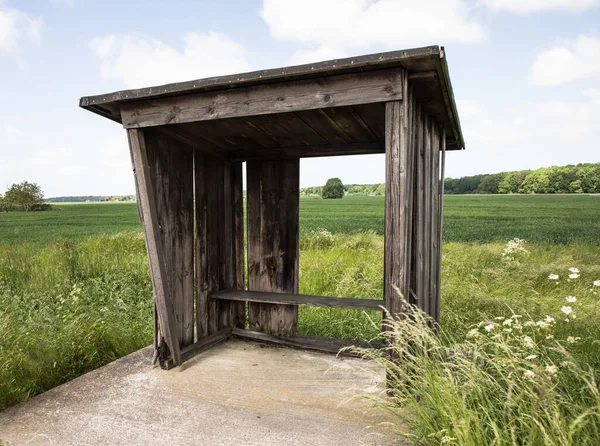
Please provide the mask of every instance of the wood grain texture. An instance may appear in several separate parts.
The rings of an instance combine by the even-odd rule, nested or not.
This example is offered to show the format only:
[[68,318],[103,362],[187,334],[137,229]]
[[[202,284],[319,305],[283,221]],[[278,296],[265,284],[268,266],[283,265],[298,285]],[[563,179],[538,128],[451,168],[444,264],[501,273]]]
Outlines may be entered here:
[[440,131],[438,126],[434,124],[432,128],[432,186],[431,217],[431,252],[430,256],[431,268],[431,300],[429,314],[435,322],[439,304],[438,299],[439,294],[438,289],[438,276],[441,265],[439,263],[440,240],[439,233],[439,207],[440,199],[439,195],[440,191],[439,187],[440,175]]
[[219,160],[206,157],[198,151],[195,156],[196,227],[196,319],[198,339],[209,336],[225,328],[244,326],[245,320],[245,307],[243,303],[237,302],[216,301],[208,298],[209,294],[225,289],[244,289],[243,211],[242,170],[241,163]]
[[[279,161],[252,161],[247,163],[248,237],[248,260],[249,290],[254,291],[281,292],[298,293],[299,214],[299,159]],[[250,329],[272,334],[292,336],[296,333],[298,314],[297,306],[260,303],[248,303],[248,317]]]
[[402,101],[386,102],[386,210],[384,260],[384,299],[386,308],[393,314],[401,314],[404,299],[408,300],[409,286],[406,269],[410,268],[409,245],[409,226],[412,220],[412,216],[409,211],[412,198],[410,193],[411,149],[408,137],[408,115],[407,104]]
[[259,291],[229,290],[222,290],[210,295],[209,298],[213,299],[274,304],[289,305],[302,305],[333,308],[341,308],[361,310],[371,310],[380,311],[383,304],[383,300],[373,299],[367,299],[347,298],[307,295],[288,293],[265,292]]
[[193,209],[194,205],[193,176],[193,150],[186,144],[155,129],[149,129],[144,132],[150,176],[155,188],[155,204],[163,248],[164,261],[172,297],[179,343],[182,348],[194,342],[194,244]]
[[[232,328],[225,328],[190,345],[181,350],[182,362],[184,362],[205,351],[221,343],[226,341],[232,337]],[[161,368],[168,370],[176,366],[173,360],[166,360],[161,363]]]
[[402,99],[403,88],[402,81],[402,70],[396,68],[363,72],[349,75],[345,74],[330,76],[317,79],[310,79],[226,90],[171,97],[149,99],[137,102],[127,102],[120,105],[122,122],[125,128],[135,128],[255,115],[272,114],[386,101]]
[[421,308],[425,313],[430,314],[431,288],[431,280],[432,276],[431,265],[431,226],[432,218],[431,214],[432,188],[432,152],[431,137],[432,121],[430,116],[425,115],[424,128],[424,200],[423,204],[424,216],[423,241],[424,245],[424,264],[423,277],[425,285],[423,291],[423,295],[421,299]]
[[148,161],[144,133],[140,130],[128,130],[129,144],[134,167],[135,177],[140,200],[138,206],[143,217],[144,225],[144,232],[154,294],[154,298],[157,310],[160,327],[161,335],[169,349],[175,366],[181,364],[181,351],[177,335],[177,330],[173,304],[166,266],[164,262],[164,256],[158,217],[156,208],[154,186],[151,180],[150,167]]
[[438,234],[439,240],[438,244],[439,248],[437,253],[438,259],[438,267],[436,281],[437,279],[437,291],[435,311],[434,316],[434,320],[439,323],[440,317],[441,291],[442,261],[443,228],[444,195],[445,164],[446,152],[446,140],[445,129],[442,129],[441,142],[441,168],[439,186],[440,190],[439,195],[440,196],[439,203],[439,209],[437,225],[438,225]]
[[341,349],[354,346],[364,348],[377,348],[382,346],[380,344],[370,343],[362,341],[352,340],[347,340],[331,338],[311,336],[304,336],[298,335],[294,337],[281,336],[249,330],[233,329],[233,336],[238,338],[269,343],[303,349],[320,351],[327,353],[339,354],[349,356],[358,356],[351,351],[340,352]]

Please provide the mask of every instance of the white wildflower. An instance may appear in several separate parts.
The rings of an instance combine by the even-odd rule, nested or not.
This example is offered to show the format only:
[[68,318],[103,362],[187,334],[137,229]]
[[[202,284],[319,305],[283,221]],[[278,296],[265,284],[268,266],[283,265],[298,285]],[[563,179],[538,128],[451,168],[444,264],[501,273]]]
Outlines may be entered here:
[[503,321],[503,325],[510,326],[511,326],[511,325],[513,321],[512,319],[507,319]]
[[505,328],[504,330],[503,328],[503,331],[508,333],[512,333],[513,330],[509,328]]
[[600,287],[600,280],[596,280],[593,282],[593,286]]
[[532,338],[528,336],[524,336],[523,338],[523,342],[526,347],[530,348],[534,346],[534,342]]
[[571,273],[570,275],[569,273],[569,278],[571,279],[575,279],[579,278],[579,274],[575,273]]
[[525,358],[527,360],[532,360],[537,358],[537,355],[530,355]]
[[472,329],[467,333],[467,337],[471,338],[475,338],[479,337],[480,333],[477,329]]
[[547,365],[545,368],[546,372],[551,376],[556,376],[558,372],[558,367],[554,365]]
[[524,322],[523,326],[527,327],[531,327],[536,325],[536,323],[532,321],[528,321]]
[[548,279],[553,280],[555,280],[559,279],[559,276],[555,274],[549,274]]
[[575,303],[577,300],[578,299],[574,296],[567,296],[566,299],[567,302],[571,303]]
[[550,323],[548,324],[553,324],[555,323],[555,319],[552,317],[548,315],[545,318],[545,322]]
[[543,329],[549,327],[549,324],[547,322],[540,320],[541,321],[537,321],[536,324],[538,327]]
[[581,338],[579,337],[568,336],[567,341],[568,343],[573,344],[577,343]]
[[564,314],[568,315],[572,313],[572,308],[569,306],[563,306],[562,308],[561,306],[561,310]]
[[492,323],[487,325],[483,328],[488,332],[490,332],[495,328],[495,324]]
[[572,267],[568,269],[570,270],[569,271],[572,273],[578,273],[580,272],[578,268]]
[[551,334],[550,334],[546,336],[546,340],[553,340],[554,338],[555,337]]
[[524,374],[525,378],[532,379],[535,377],[535,373],[533,371],[529,370],[528,370],[524,372]]
[[498,320],[500,321],[506,319],[502,316],[500,316],[496,317],[493,319]]

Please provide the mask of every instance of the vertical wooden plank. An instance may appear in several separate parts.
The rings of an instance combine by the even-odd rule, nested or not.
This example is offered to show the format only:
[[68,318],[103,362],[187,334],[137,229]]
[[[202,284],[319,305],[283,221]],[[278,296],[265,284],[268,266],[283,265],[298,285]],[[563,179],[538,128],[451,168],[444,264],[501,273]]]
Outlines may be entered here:
[[432,121],[430,116],[426,114],[424,122],[424,196],[423,206],[424,216],[423,241],[424,247],[423,251],[424,267],[423,273],[424,285],[420,308],[428,314],[430,313],[431,285],[432,272],[431,271],[431,219],[432,175],[432,160],[431,131]]
[[[234,162],[232,165],[232,195],[233,217],[233,226],[234,250],[233,255],[235,272],[232,287],[234,289],[241,290],[245,290],[244,255],[244,230],[243,189],[243,183],[242,162]],[[245,328],[245,302],[238,302],[234,304],[233,315],[233,327]]]
[[408,287],[406,269],[410,267],[409,247],[410,242],[408,238],[411,216],[409,212],[410,202],[410,147],[407,136],[407,123],[408,119],[406,105],[400,101],[386,102],[386,139],[385,143],[386,153],[386,211],[384,261],[384,303],[387,310],[394,314],[401,313],[404,299],[408,300]]
[[425,225],[424,221],[425,219],[424,199],[425,193],[425,177],[424,158],[425,154],[424,147],[424,114],[422,106],[419,104],[418,108],[417,125],[417,144],[416,148],[417,168],[417,190],[415,191],[416,209],[417,209],[415,226],[416,236],[414,237],[417,251],[416,256],[416,297],[416,305],[421,309],[423,304],[425,282],[424,273],[424,244],[423,233]]
[[196,224],[196,247],[195,252],[196,268],[196,328],[198,341],[208,336],[208,295],[209,291],[208,268],[208,225],[207,190],[207,161],[204,155],[196,150],[194,157],[194,175]]
[[412,286],[412,257],[413,245],[412,241],[413,227],[413,217],[414,195],[413,190],[415,173],[414,162],[414,150],[415,144],[414,137],[415,135],[413,127],[414,115],[414,96],[412,86],[407,85],[406,104],[405,111],[407,118],[405,123],[406,141],[408,151],[406,173],[407,178],[405,184],[407,188],[406,193],[408,202],[407,209],[407,236],[405,278],[407,292],[405,298],[407,302],[411,302]]
[[438,232],[439,228],[438,224],[439,218],[439,192],[440,144],[439,129],[437,123],[434,123],[432,127],[432,201],[430,213],[431,217],[431,252],[430,256],[431,266],[431,301],[429,314],[435,321],[438,304],[438,274],[440,266],[439,263],[439,236]]
[[445,128],[443,128],[441,135],[441,169],[439,185],[440,189],[439,195],[438,222],[437,220],[438,230],[438,254],[437,287],[436,305],[435,309],[434,318],[438,323],[440,319],[441,289],[442,257],[443,239],[443,218],[444,196],[445,165],[446,149],[446,137]]
[[[253,161],[247,163],[248,236],[248,261],[249,289],[256,291],[288,292],[295,293],[298,289],[298,245],[299,221],[298,217],[299,201],[299,159],[276,161]],[[295,336],[297,327],[298,313],[297,306],[255,303],[248,303],[248,315],[250,328],[257,331],[285,336]]]
[[[140,200],[139,207],[143,218],[145,239],[154,293],[161,333],[176,365],[181,364],[181,352],[178,340],[173,305],[164,258],[159,223],[155,205],[154,186],[151,181],[144,134],[142,130],[136,129],[129,129],[128,134],[130,150],[133,161],[136,182]],[[169,358],[160,358],[164,361]]]

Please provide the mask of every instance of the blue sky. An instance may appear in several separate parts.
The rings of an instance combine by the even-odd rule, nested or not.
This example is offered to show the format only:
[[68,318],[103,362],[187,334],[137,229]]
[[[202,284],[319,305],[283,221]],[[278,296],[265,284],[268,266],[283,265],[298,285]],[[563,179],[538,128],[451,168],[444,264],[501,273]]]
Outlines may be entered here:
[[[0,191],[10,184],[25,180],[37,182],[48,195],[133,194],[134,188],[124,130],[118,125],[77,107],[79,97],[122,89],[383,51],[436,44],[445,46],[467,150],[448,154],[447,175],[452,177],[581,162],[600,162],[600,0],[343,0],[183,1],[0,0]],[[301,186],[323,185],[327,178],[338,175],[346,183],[371,183],[384,181],[383,156],[306,159],[302,161]]]

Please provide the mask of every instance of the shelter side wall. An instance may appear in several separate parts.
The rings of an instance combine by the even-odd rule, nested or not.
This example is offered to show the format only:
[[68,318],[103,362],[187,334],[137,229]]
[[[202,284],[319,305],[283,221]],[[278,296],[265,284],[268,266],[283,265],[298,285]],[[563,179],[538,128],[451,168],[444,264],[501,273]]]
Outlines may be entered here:
[[[299,215],[299,159],[276,161],[248,161],[247,166],[248,240],[248,277],[249,291],[283,292],[298,293]],[[294,336],[297,330],[298,318],[298,307],[294,305],[283,305],[251,302],[247,305],[250,330],[284,336]]]
[[439,320],[441,262],[441,226],[443,209],[443,179],[440,171],[441,161],[440,151],[444,149],[443,127],[427,114],[423,105],[416,100],[411,87],[409,82],[402,101],[393,101],[386,103],[386,215],[384,265],[384,300],[387,310],[393,314],[402,314],[404,301],[415,304],[435,321]]

